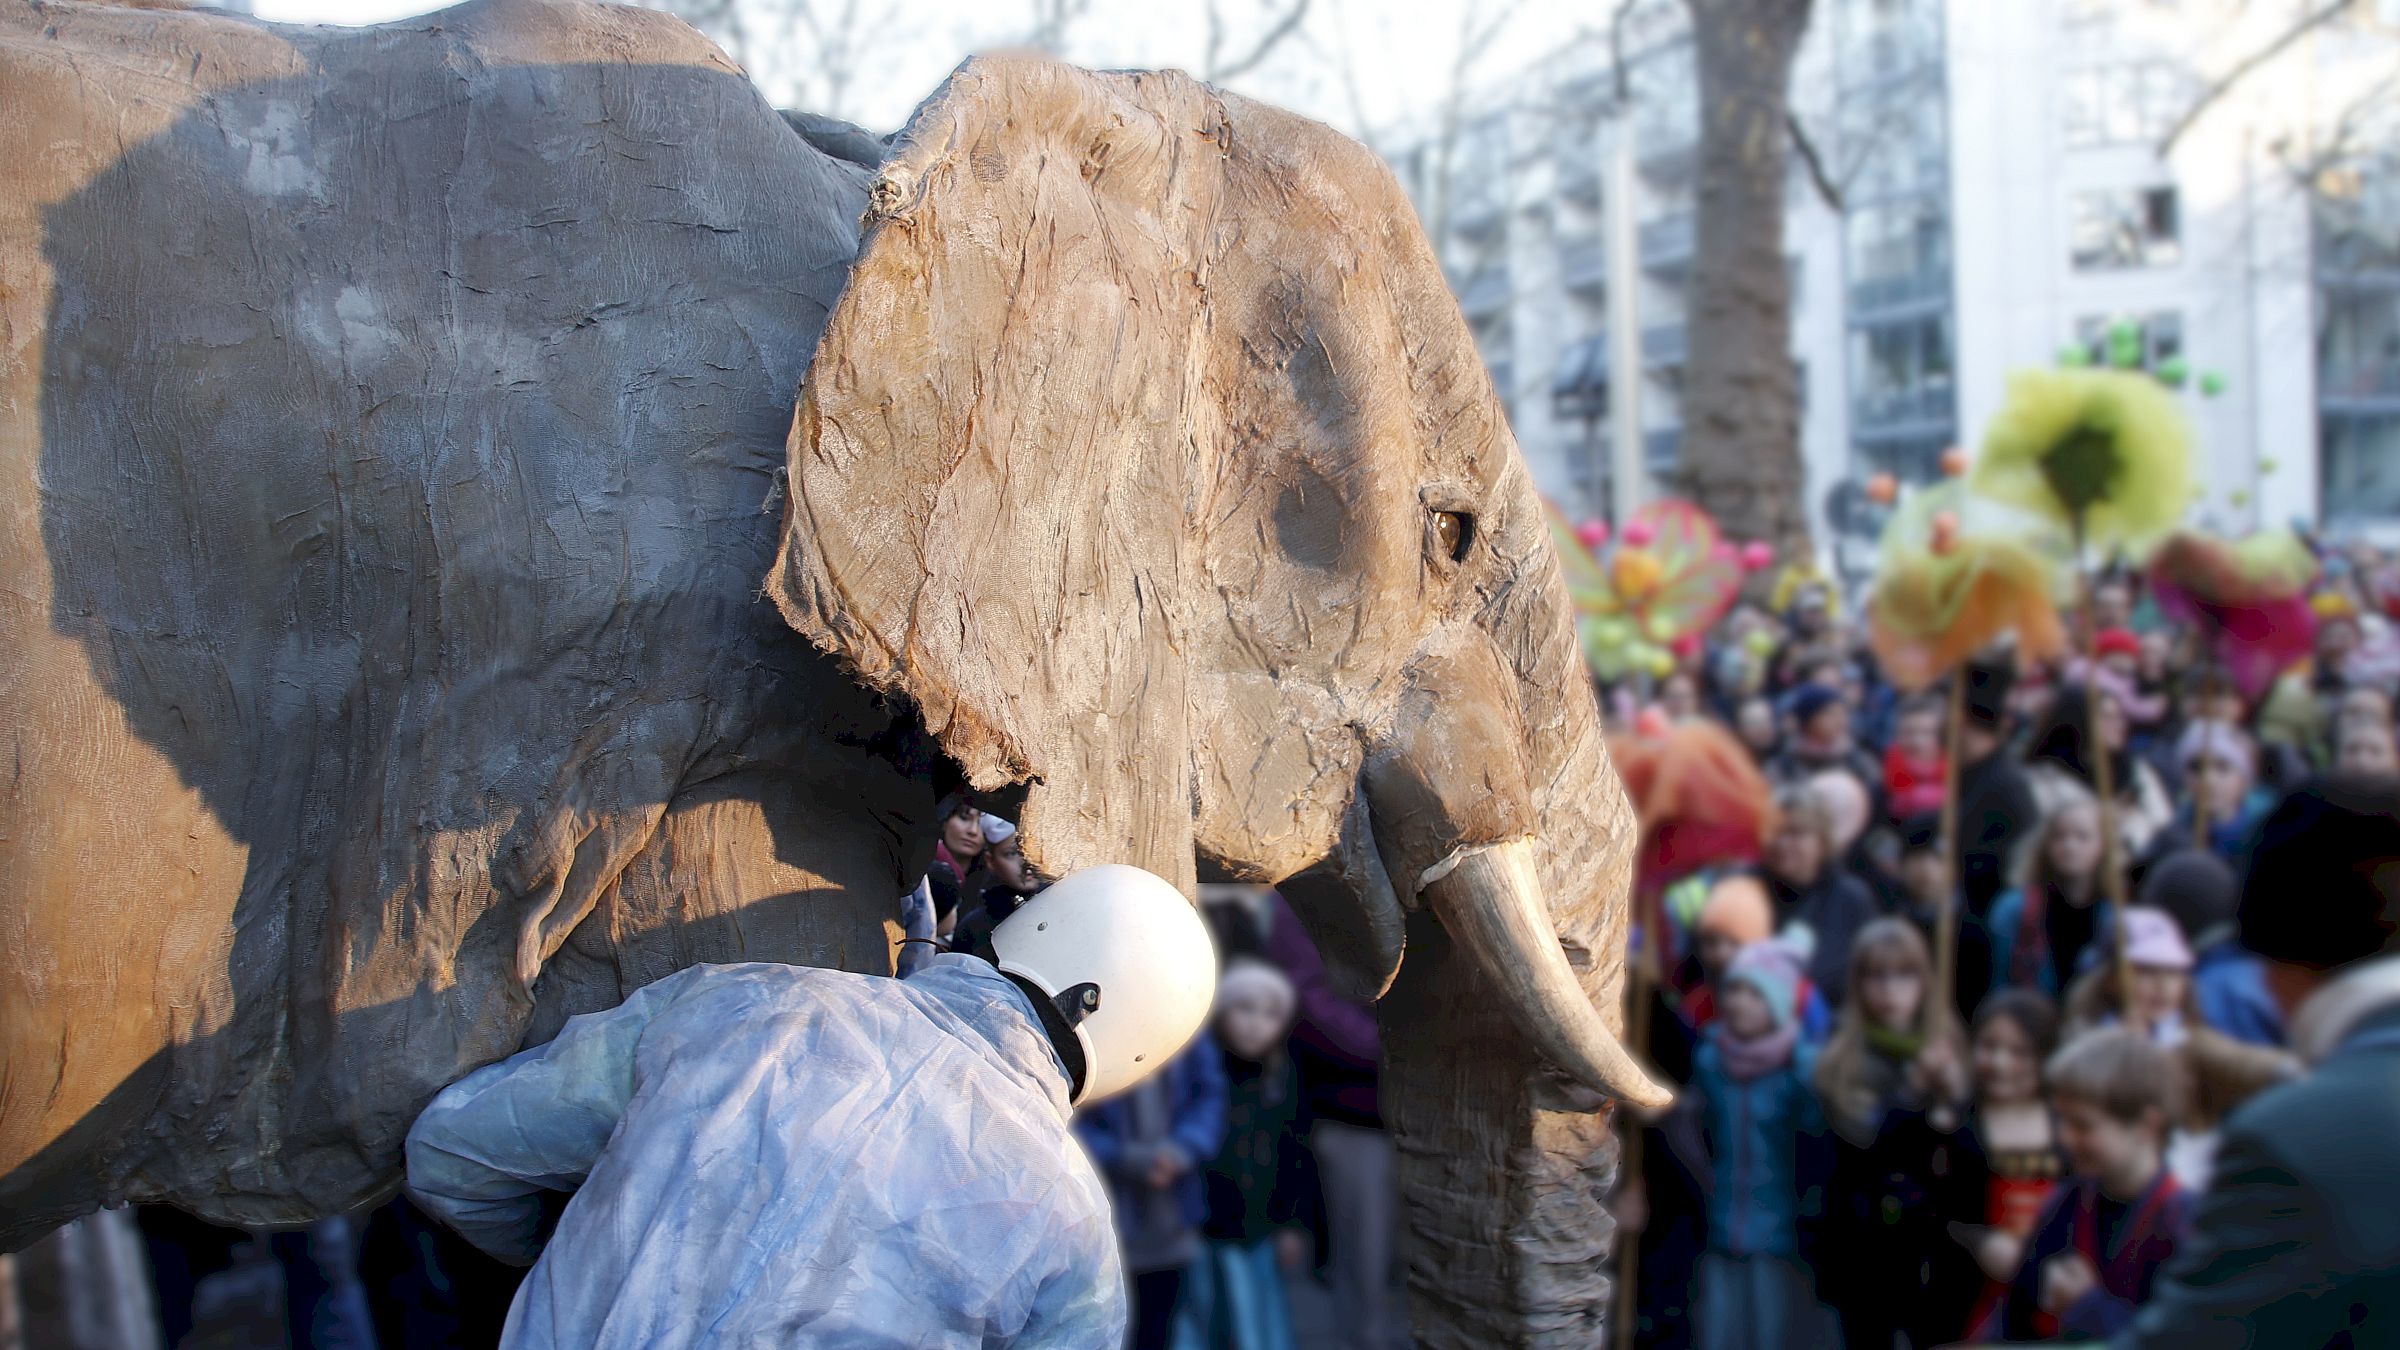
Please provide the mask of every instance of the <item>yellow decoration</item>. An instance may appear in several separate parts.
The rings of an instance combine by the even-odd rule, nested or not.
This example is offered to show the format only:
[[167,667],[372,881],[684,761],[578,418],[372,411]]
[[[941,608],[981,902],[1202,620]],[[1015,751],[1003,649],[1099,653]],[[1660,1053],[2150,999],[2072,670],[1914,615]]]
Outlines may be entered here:
[[1871,644],[1889,680],[1909,693],[1926,688],[2003,635],[2014,631],[2023,660],[2049,660],[2064,654],[2067,643],[2055,600],[2061,588],[2061,559],[2027,541],[2042,539],[2040,527],[2000,530],[1987,519],[1982,530],[1961,525],[1974,513],[1958,479],[1913,494],[1888,524],[1882,544],[1883,558],[1867,608]]
[[1657,557],[1644,548],[1620,547],[1612,560],[1612,576],[1618,593],[1628,601],[1639,601],[1655,591],[1664,578],[1664,569]]
[[1998,501],[2040,512],[2079,532],[2082,541],[2105,548],[2137,548],[2176,526],[2191,496],[2190,432],[2182,412],[2155,379],[2145,374],[2089,369],[2028,370],[2011,377],[2007,401],[1990,426],[1973,471],[1974,489]]

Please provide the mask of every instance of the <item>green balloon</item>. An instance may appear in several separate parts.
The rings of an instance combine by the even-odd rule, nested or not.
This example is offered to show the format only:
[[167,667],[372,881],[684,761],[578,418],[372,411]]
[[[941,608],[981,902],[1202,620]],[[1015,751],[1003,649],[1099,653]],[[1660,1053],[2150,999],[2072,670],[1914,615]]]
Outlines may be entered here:
[[2189,373],[2188,363],[2181,357],[2173,357],[2160,363],[2154,370],[2155,376],[2163,383],[2170,387],[2181,388],[2185,383]]
[[2079,368],[2088,366],[2091,362],[2091,352],[2087,345],[2076,343],[2070,343],[2061,347],[2057,354],[2057,361],[2060,366],[2070,368]]
[[2221,394],[2227,386],[2226,378],[2219,372],[2209,371],[2201,374],[2199,381],[2199,390],[2203,395],[2212,397]]
[[2121,369],[2132,369],[2142,365],[2144,357],[2142,334],[2139,326],[2131,321],[2121,320],[2109,326],[2106,342],[2110,364]]

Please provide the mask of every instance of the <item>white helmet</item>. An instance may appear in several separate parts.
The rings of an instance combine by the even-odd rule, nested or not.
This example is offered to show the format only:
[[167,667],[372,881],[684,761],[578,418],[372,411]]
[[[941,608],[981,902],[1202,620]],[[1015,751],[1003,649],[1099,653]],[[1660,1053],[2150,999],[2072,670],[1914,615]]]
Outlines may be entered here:
[[1084,1071],[1071,1099],[1075,1106],[1129,1089],[1160,1067],[1195,1036],[1209,1013],[1219,973],[1211,934],[1196,908],[1165,880],[1136,866],[1109,864],[1078,870],[1031,898],[992,930],[990,942],[998,968],[1030,984],[1048,998],[1081,1047]]

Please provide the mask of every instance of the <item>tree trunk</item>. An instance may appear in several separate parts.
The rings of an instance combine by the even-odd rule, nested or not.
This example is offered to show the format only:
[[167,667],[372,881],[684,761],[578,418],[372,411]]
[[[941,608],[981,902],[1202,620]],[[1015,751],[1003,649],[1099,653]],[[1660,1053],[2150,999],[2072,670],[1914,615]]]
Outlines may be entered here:
[[1682,445],[1684,490],[1735,538],[1769,540],[1787,561],[1811,558],[1795,367],[1790,354],[1790,282],[1784,257],[1788,90],[1794,57],[1809,20],[1813,0],[1686,0],[1691,15],[1700,109],[1695,240],[1690,296]]

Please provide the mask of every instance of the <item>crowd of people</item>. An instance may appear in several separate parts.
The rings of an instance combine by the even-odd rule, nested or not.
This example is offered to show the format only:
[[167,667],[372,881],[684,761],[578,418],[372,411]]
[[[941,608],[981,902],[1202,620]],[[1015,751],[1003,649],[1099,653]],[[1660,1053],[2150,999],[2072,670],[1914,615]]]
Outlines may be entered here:
[[1685,1088],[1674,1110],[1642,1125],[1617,1212],[1638,1239],[1637,1344],[1891,1347],[2106,1337],[2128,1329],[2188,1235],[2194,1200],[2208,1191],[2219,1125],[2241,1104],[2302,1072],[2265,959],[2238,940],[2237,905],[2278,880],[2253,853],[2265,822],[2323,777],[2389,783],[2400,763],[2392,710],[2400,674],[2400,568],[2364,547],[2329,554],[2314,602],[2315,653],[2259,691],[2238,688],[2199,635],[2164,620],[2137,575],[2109,574],[2092,587],[2081,655],[2047,668],[1995,649],[1952,677],[1964,686],[1904,697],[1881,679],[1862,623],[1845,623],[1823,583],[1798,583],[1780,611],[1742,606],[1657,685],[1603,690],[1613,741],[1665,740],[1697,719],[1721,725],[1772,797],[1755,849],[1722,832],[1644,855],[1637,961],[1648,971],[1645,1052]]
[[[2108,574],[2092,589],[2085,656],[2045,669],[1996,650],[1960,673],[1956,730],[1947,688],[1904,697],[1882,679],[1863,630],[1824,583],[1801,581],[1779,607],[1739,606],[1665,678],[1598,690],[1615,746],[1698,721],[1723,728],[1769,798],[1756,842],[1644,855],[1637,961],[1651,971],[1643,1050],[1684,1091],[1666,1115],[1634,1126],[1616,1211],[1639,1256],[1631,1309],[1639,1345],[1892,1347],[2102,1337],[2128,1327],[2187,1234],[2220,1123],[2241,1103],[2300,1072],[2263,960],[2237,940],[2236,910],[2260,825],[2286,796],[2325,773],[2388,778],[2400,772],[2400,567],[2366,549],[2334,556],[2317,598],[2315,656],[2249,695],[2209,660],[2200,636],[2163,620],[2136,575]],[[1371,1009],[1336,996],[1288,905],[1271,892],[1218,888],[1209,915],[1227,961],[1213,1031],[1135,1093],[1081,1113],[1076,1128],[1113,1191],[1134,1304],[1131,1345],[1266,1350],[1295,1344],[1293,1308],[1314,1299],[1327,1310],[1306,1344],[1404,1344],[1391,1153],[1375,1111],[1376,1034]],[[969,949],[1041,882],[1027,871],[1013,825],[960,794],[944,801],[934,867],[903,907],[914,949]]]

